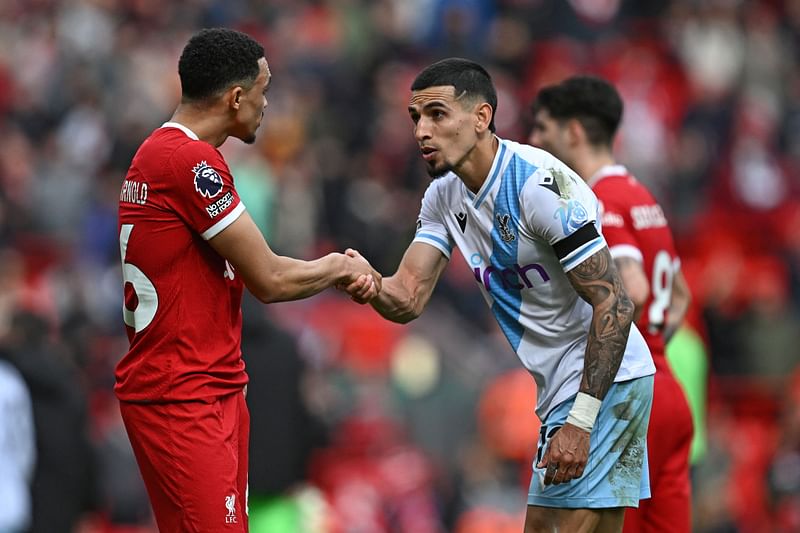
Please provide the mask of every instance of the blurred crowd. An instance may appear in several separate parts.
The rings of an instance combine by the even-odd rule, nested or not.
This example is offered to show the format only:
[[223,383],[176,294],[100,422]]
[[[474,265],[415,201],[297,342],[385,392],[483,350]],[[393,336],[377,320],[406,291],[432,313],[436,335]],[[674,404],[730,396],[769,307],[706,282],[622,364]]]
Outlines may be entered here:
[[[121,317],[122,289],[116,214],[120,183],[141,140],[170,117],[180,95],[176,58],[189,36],[201,27],[226,26],[248,32],[264,44],[273,76],[266,115],[254,147],[231,140],[222,147],[248,210],[276,252],[305,258],[356,247],[384,274],[391,274],[411,238],[427,176],[420,161],[406,109],[411,80],[422,67],[445,56],[465,56],[487,66],[498,88],[498,135],[524,142],[530,129],[529,103],[540,87],[576,73],[595,73],[617,84],[627,106],[615,153],[651,189],[668,214],[694,298],[690,317],[669,353],[695,408],[699,437],[693,450],[694,530],[703,533],[787,532],[800,530],[800,0],[272,0],[2,0],[0,9],[0,359],[0,445],[0,531],[146,533],[154,531],[147,501],[113,396],[113,367],[128,347]],[[463,260],[455,256],[424,316],[409,326],[392,325],[333,291],[303,302],[265,306],[246,300],[243,351],[251,378],[248,400],[252,414],[250,516],[252,532],[433,533],[517,532],[522,530],[526,490],[538,431],[534,385],[499,334]]]

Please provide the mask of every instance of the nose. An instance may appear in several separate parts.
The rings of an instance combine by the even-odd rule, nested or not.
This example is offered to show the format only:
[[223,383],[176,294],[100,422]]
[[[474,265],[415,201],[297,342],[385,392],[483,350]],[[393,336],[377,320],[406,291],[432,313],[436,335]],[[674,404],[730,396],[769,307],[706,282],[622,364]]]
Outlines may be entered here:
[[421,117],[415,125],[414,132],[415,138],[417,141],[421,141],[432,138],[431,137],[430,131],[426,124],[426,121]]
[[540,137],[536,129],[535,129],[530,132],[528,139],[529,144],[533,146],[540,147]]

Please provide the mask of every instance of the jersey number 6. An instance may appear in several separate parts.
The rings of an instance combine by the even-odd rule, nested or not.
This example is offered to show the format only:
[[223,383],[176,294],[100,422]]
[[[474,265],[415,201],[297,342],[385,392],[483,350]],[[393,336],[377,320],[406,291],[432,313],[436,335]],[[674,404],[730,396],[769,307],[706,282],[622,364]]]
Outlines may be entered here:
[[126,293],[130,283],[137,301],[134,309],[128,309],[128,294],[125,294],[123,306],[123,315],[125,324],[133,329],[138,333],[147,327],[152,321],[157,311],[158,305],[158,296],[155,287],[148,277],[136,266],[127,262],[126,257],[129,239],[134,228],[134,224],[122,224],[120,234],[120,250],[123,267],[122,275]]

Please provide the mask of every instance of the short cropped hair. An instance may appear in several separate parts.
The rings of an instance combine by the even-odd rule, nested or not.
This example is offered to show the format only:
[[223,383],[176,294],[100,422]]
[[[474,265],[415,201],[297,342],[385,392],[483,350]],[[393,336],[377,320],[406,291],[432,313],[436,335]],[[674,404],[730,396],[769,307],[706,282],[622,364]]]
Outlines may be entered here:
[[590,143],[595,146],[611,146],[622,117],[623,103],[615,87],[605,80],[591,76],[574,76],[554,85],[548,86],[540,90],[532,105],[533,114],[544,108],[552,118],[558,121],[577,119],[585,130]]
[[489,125],[489,130],[495,133],[495,123],[494,119],[497,106],[497,98],[496,91],[489,73],[479,64],[463,58],[447,58],[432,64],[427,67],[416,77],[411,86],[412,92],[436,86],[454,86],[456,97],[465,94],[466,98],[477,99],[482,99],[492,107],[492,118]]
[[233,85],[240,84],[247,88],[252,87],[259,73],[258,60],[264,56],[264,48],[248,35],[234,30],[222,28],[204,29],[192,36],[184,48],[179,61],[178,68],[182,91],[182,99],[192,101],[202,101],[216,97]]

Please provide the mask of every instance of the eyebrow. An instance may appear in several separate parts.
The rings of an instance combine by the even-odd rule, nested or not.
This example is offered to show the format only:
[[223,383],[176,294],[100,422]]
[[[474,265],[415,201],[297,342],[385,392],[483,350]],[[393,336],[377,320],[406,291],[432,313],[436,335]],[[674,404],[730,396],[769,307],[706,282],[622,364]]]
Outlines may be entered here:
[[[450,107],[443,101],[439,100],[434,100],[424,104],[420,110],[423,111],[431,108],[440,107],[446,108]],[[417,107],[409,104],[408,109],[409,112],[417,112]]]

